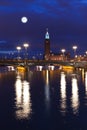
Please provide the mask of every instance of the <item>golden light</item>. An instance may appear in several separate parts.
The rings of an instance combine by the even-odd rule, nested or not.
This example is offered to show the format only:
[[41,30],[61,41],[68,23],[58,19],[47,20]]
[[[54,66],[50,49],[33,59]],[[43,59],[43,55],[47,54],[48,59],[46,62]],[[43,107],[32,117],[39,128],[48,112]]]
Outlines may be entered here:
[[85,74],[84,73],[84,69],[82,69],[82,80],[84,84],[84,78]]
[[49,71],[48,70],[44,71],[46,72],[45,75],[45,100],[46,108],[49,112],[50,102],[50,91],[49,78]]
[[46,70],[46,85],[50,84],[49,83],[49,72],[50,71]]

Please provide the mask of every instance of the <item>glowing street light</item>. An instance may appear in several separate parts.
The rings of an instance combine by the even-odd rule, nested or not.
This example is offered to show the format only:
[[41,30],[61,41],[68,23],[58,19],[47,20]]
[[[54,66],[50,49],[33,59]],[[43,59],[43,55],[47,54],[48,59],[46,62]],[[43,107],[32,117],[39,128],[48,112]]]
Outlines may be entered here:
[[63,54],[63,56],[66,50],[65,49],[61,49],[61,51]]
[[21,48],[22,47],[18,46],[16,47],[19,52],[21,49]]
[[87,57],[87,51],[85,52],[86,54]]
[[25,47],[26,50],[28,48],[29,44],[25,43],[24,44],[23,46]]
[[18,51],[18,60],[20,57],[20,52],[21,48],[22,47],[18,46],[16,48]]
[[63,52],[63,57],[66,50],[65,49],[61,49],[62,54]]
[[74,57],[76,54],[77,46],[74,46],[72,47],[74,51]]
[[29,44],[28,43],[24,43],[23,45],[25,49],[26,53],[25,51],[25,59],[27,59],[27,49],[29,46]]
[[61,49],[61,51],[63,54],[63,60],[64,58],[64,54],[66,50],[65,49]]

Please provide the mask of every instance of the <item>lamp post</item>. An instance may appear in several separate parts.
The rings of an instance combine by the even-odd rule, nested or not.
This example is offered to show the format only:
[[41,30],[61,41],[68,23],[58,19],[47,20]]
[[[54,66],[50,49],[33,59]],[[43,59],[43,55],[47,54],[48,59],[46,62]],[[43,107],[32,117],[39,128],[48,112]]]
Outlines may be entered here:
[[27,49],[29,46],[29,44],[28,43],[24,43],[23,45],[25,49],[25,63],[24,63],[26,67],[27,65],[27,60],[28,56],[27,58],[28,53],[27,55]]
[[21,48],[22,47],[18,46],[16,48],[18,51],[18,59],[20,59],[20,52]]
[[72,47],[74,51],[74,58],[76,54],[77,47],[76,45]]
[[61,49],[61,51],[63,55],[63,61],[64,59],[64,54],[66,50],[65,49]]
[[28,56],[27,52],[27,48],[29,47],[29,44],[28,43],[24,43],[23,45],[25,49],[25,59],[27,59],[27,54]]

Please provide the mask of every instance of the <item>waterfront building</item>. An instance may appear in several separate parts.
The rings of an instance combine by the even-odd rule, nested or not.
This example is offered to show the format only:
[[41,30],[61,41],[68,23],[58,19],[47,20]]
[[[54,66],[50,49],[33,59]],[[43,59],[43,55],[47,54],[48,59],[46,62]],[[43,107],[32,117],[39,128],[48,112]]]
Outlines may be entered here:
[[45,52],[44,57],[45,60],[49,60],[50,56],[50,39],[48,31],[48,29],[46,30],[45,39],[45,46],[44,44],[45,48]]
[[68,60],[70,57],[70,53],[64,53],[66,54],[59,53],[55,53],[51,52],[50,47],[50,38],[49,33],[47,28],[46,30],[45,38],[44,49],[44,59],[47,60],[63,60],[61,61],[66,60]]

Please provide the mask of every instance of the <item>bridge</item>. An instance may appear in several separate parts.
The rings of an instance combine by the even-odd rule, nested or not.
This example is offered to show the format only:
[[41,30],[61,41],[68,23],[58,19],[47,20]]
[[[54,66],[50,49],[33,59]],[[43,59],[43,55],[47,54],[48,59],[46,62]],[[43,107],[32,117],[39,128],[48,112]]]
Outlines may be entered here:
[[49,60],[31,60],[25,59],[27,60],[21,59],[22,60],[12,59],[1,59],[0,62],[0,66],[19,66],[17,65],[23,66],[28,65],[29,66],[36,65],[34,66],[39,65],[43,65],[41,66],[48,65],[63,66],[70,66],[76,67],[80,67],[84,68],[82,67],[86,68],[87,66],[87,61],[63,61]]

